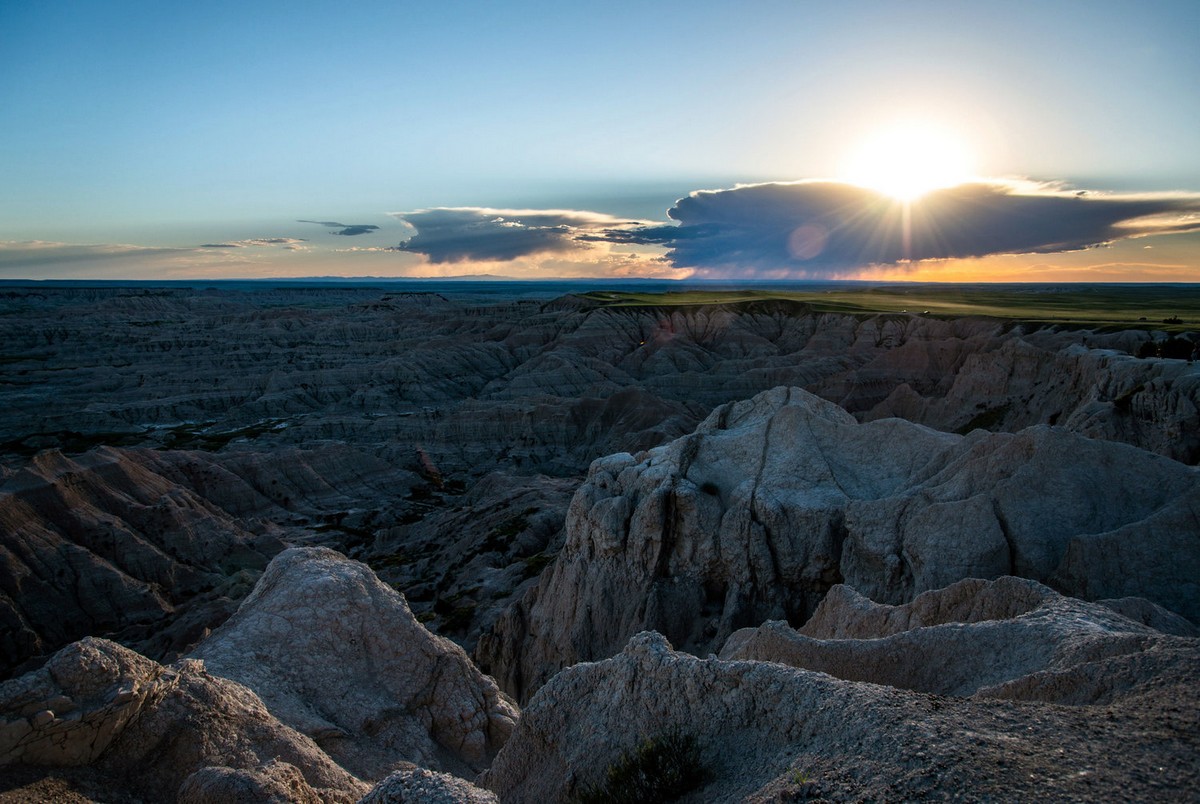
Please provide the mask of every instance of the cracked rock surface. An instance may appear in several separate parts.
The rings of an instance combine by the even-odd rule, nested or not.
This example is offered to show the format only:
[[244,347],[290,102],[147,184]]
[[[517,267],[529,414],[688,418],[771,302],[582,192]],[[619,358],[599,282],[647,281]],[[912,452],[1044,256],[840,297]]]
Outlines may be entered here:
[[1085,599],[1140,596],[1195,621],[1200,615],[1200,476],[1195,468],[1126,445],[1091,439],[1044,424],[1011,434],[976,431],[961,437],[895,418],[860,424],[841,408],[798,388],[776,388],[746,401],[719,406],[692,434],[639,455],[619,454],[596,461],[570,504],[565,545],[552,568],[481,640],[476,654],[505,688],[524,698],[562,667],[615,654],[634,632],[652,628],[700,656],[717,650],[735,629],[774,619],[802,624],[833,585],[842,582],[875,601],[895,604],[966,578],[1027,577]]

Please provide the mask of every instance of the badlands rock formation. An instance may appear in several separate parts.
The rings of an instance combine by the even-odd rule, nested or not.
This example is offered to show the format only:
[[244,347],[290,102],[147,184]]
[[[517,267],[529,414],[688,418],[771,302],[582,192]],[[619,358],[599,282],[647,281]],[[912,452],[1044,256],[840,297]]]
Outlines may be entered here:
[[241,776],[246,783],[265,787],[268,779],[297,792],[296,800],[354,802],[368,788],[332,761],[312,740],[277,721],[254,693],[237,683],[208,674],[200,661],[187,661],[167,668],[109,641],[88,638],[63,648],[41,669],[0,684],[0,776],[13,765],[66,767],[89,765],[100,777],[92,780],[114,798],[134,795],[155,801],[172,801],[181,787],[191,791],[192,801],[213,801],[202,792],[213,787],[215,779]]
[[325,548],[293,548],[278,555],[235,615],[192,652],[213,673],[238,682],[257,692],[276,717],[316,741],[333,759],[360,778],[381,779],[401,761],[470,775],[483,768],[511,733],[518,712],[454,643],[429,633],[416,621],[401,595],[383,583],[366,566]]
[[[991,320],[819,313],[789,301],[697,306],[608,306],[594,298],[535,299],[397,292],[396,288],[4,288],[0,296],[0,675],[0,692],[0,800],[354,801],[381,779],[370,800],[550,800],[596,783],[623,749],[674,726],[695,730],[712,778],[693,800],[887,800],[963,793],[983,799],[1180,798],[1197,787],[1197,660],[1192,621],[1200,617],[1199,573],[1200,368],[1179,360],[1134,358],[1151,332],[1093,332]],[[467,647],[512,695],[539,694],[507,743],[518,711],[457,647],[424,631],[420,620]],[[709,660],[674,654],[648,627]],[[491,794],[469,783],[482,768]]]
[[395,771],[373,788],[369,794],[360,800],[359,804],[498,804],[498,800],[494,794],[457,777],[420,768],[414,767]]
[[116,793],[190,802],[261,801],[354,801],[368,790],[359,779],[379,780],[396,770],[375,792],[373,801],[425,800],[425,794],[474,792],[481,801],[493,798],[463,781],[427,770],[446,769],[471,778],[486,765],[512,731],[518,712],[455,644],[429,633],[414,619],[400,595],[377,579],[366,566],[323,548],[294,548],[277,555],[234,617],[204,642],[192,657],[167,668],[109,641],[89,638],[63,648],[42,668],[0,685],[0,766],[90,766]]
[[[500,294],[408,292],[394,287],[78,288],[40,286],[0,290],[0,552],[0,676],[87,634],[107,634],[157,659],[172,660],[228,616],[281,543],[323,544],[367,561],[408,592],[421,617],[470,648],[554,551],[543,523],[562,519],[561,484],[573,484],[594,458],[625,451],[635,453],[688,434],[714,407],[782,384],[804,387],[865,420],[898,415],[943,430],[1013,430],[1045,422],[1103,439],[1123,441],[1194,464],[1200,456],[1200,371],[1183,361],[1132,357],[1151,333],[1077,331],[983,319],[944,320],[913,314],[841,315],[782,301],[718,305],[609,307],[592,298],[528,299]],[[528,506],[493,488],[484,504],[505,518],[483,532],[469,528],[453,556],[469,577],[451,578],[439,566],[449,512],[480,503],[461,496],[493,471],[510,478],[551,477]],[[526,518],[534,527],[519,549],[497,549],[490,530]],[[227,561],[197,560],[192,547],[207,540]]]
[[553,567],[478,645],[481,664],[509,690],[525,696],[564,666],[615,654],[639,630],[657,629],[678,645],[702,655],[717,650],[735,629],[774,618],[802,624],[833,584],[843,582],[878,602],[899,603],[962,579],[1016,575],[1046,582],[1086,600],[1139,595],[1192,619],[1200,619],[1200,476],[1194,468],[1126,445],[1084,438],[1058,427],[1038,426],[1013,434],[946,434],[896,418],[860,424],[842,409],[800,389],[777,388],[744,402],[720,406],[691,435],[637,457],[623,454],[596,461],[570,506],[566,543]]
[[155,444],[215,449],[238,438],[270,446],[334,439],[375,448],[391,460],[416,464],[417,448],[445,474],[506,467],[557,473],[578,472],[599,455],[644,449],[688,432],[714,406],[783,384],[804,387],[864,417],[901,414],[946,431],[967,427],[976,419],[1010,430],[1050,421],[1102,437],[1122,439],[1194,464],[1200,456],[1198,373],[1182,361],[1131,357],[1150,333],[1073,331],[983,319],[944,320],[909,314],[861,316],[815,313],[801,303],[765,302],[726,305],[605,307],[590,299],[567,297],[554,302],[494,301],[372,288],[271,288],[252,292],[163,288],[9,289],[0,296],[0,342],[4,343],[0,442],[17,455],[56,445],[75,452],[91,444]]
[[284,540],[311,542],[337,537],[341,544],[355,510],[368,504],[386,520],[390,501],[401,499],[417,478],[343,445],[330,444],[305,450],[285,449],[277,453],[227,452],[218,458],[208,453],[101,447],[72,458],[57,450],[44,451],[0,482],[0,673],[9,673],[23,661],[86,635],[113,633],[153,657],[173,659],[230,615]]
[[[703,784],[688,801],[904,801],[958,797],[972,801],[1172,800],[1189,796],[1200,775],[1200,640],[1156,633],[1099,605],[1065,601],[1046,588],[1016,578],[989,583],[967,581],[898,609],[869,606],[852,594],[835,594],[822,609],[824,627],[838,633],[895,633],[867,649],[868,640],[802,639],[810,659],[826,651],[825,660],[859,649],[872,684],[846,680],[780,663],[798,658],[796,637],[783,638],[775,625],[737,639],[761,661],[702,659],[674,651],[658,633],[638,633],[618,657],[565,669],[539,690],[525,710],[515,734],[480,781],[506,803],[562,800],[603,784],[607,768],[639,742],[677,733],[696,738],[700,765],[688,771]],[[907,688],[933,685],[976,694],[969,698],[925,694]],[[997,673],[985,661],[1011,651],[1021,657]],[[1037,701],[1072,699],[1076,706],[1051,706]],[[1086,679],[1086,692],[1072,695],[1070,686]]]
[[[844,678],[946,696],[1002,697],[1075,704],[1107,703],[1127,692],[1126,684],[1148,680],[1143,666],[1140,677],[1117,672],[1132,656],[1144,664],[1176,657],[1181,645],[1189,649],[1200,631],[1184,619],[1161,610],[1161,622],[1193,640],[1183,641],[1120,615],[1106,606],[1063,596],[1034,581],[1007,576],[990,582],[972,578],[923,594],[901,607],[874,603],[845,585],[835,586],[802,629],[794,629],[781,620],[733,633],[720,652],[721,659],[779,662]],[[1102,669],[1083,684],[1088,668]]]

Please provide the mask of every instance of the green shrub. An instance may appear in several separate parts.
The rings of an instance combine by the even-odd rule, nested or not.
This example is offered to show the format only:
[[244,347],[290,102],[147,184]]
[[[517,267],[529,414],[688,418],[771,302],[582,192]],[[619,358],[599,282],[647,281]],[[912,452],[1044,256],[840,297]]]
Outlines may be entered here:
[[578,804],[648,804],[672,800],[702,785],[709,777],[702,761],[698,742],[695,737],[674,730],[644,740],[633,750],[624,752],[606,771],[604,782],[600,785],[584,789],[577,797]]

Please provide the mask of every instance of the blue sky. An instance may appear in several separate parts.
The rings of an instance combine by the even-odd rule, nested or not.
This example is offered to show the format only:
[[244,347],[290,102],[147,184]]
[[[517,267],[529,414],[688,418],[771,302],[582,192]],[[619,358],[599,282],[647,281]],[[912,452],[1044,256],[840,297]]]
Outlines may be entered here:
[[[420,251],[374,251],[404,242],[415,233],[392,214],[447,206],[500,210],[571,209],[664,224],[667,210],[692,191],[755,183],[836,177],[851,144],[894,119],[933,121],[969,145],[979,175],[1065,182],[1090,191],[1200,191],[1200,46],[1200,4],[1192,2],[849,2],[822,4],[796,2],[426,3],[286,3],[14,2],[0,4],[0,242],[0,276],[114,276],[365,274],[484,271],[517,275],[622,270],[682,270],[659,243],[580,253],[531,253],[516,261],[432,263]],[[1173,265],[1198,272],[1192,234],[1120,242],[1103,251],[1171,250]],[[298,219],[373,224],[380,229],[350,238]],[[205,243],[231,248],[194,250]]]

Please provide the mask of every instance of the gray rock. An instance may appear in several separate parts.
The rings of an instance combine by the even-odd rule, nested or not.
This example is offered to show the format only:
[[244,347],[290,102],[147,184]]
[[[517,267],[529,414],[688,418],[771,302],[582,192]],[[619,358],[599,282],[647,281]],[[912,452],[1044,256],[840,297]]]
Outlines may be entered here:
[[[685,800],[710,802],[802,800],[853,801],[940,800],[958,796],[977,801],[1021,800],[1062,801],[1122,799],[1151,800],[1189,797],[1200,770],[1200,700],[1196,699],[1200,651],[1195,640],[1179,640],[1173,653],[1132,655],[1153,660],[1134,672],[1139,680],[1106,705],[1068,707],[982,698],[944,697],[841,679],[772,662],[705,660],[673,651],[660,634],[637,634],[621,654],[604,662],[579,664],[556,675],[531,699],[513,736],[479,782],[507,803],[561,801],[604,784],[607,769],[639,743],[678,734],[695,738],[699,765],[684,769],[701,787]],[[1100,679],[1129,671],[1130,666],[1110,667],[1103,661],[1090,664]]]
[[1038,426],[1013,434],[945,434],[897,418],[860,424],[842,409],[799,389],[779,388],[744,402],[718,407],[691,435],[638,456],[616,455],[596,461],[568,509],[566,542],[551,571],[481,639],[477,655],[512,692],[523,697],[564,666],[613,654],[635,632],[652,627],[698,655],[715,651],[735,629],[774,619],[804,623],[833,584],[843,582],[875,601],[897,604],[964,578],[1014,575],[1050,583],[1071,594],[1090,599],[1141,596],[1186,617],[1200,618],[1200,477],[1195,469],[1126,445],[1084,438],[1059,428]]
[[[1004,697],[1017,698],[1025,688],[1038,700],[1049,701],[1047,689],[1032,690],[1030,676],[1065,673],[1095,662],[1112,667],[1112,658],[1154,654],[1195,647],[1195,642],[1168,636],[1118,614],[1105,605],[1067,598],[1034,581],[1004,576],[993,581],[964,580],[943,589],[926,592],[900,607],[874,603],[844,585],[834,586],[805,627],[795,630],[780,620],[734,633],[721,650],[720,658],[778,662],[843,678],[942,695],[987,697],[1003,687]],[[1124,686],[1110,678],[1103,690],[1091,685],[1072,689],[1062,703],[1105,703],[1127,692]]]
[[429,633],[413,616],[402,595],[379,581],[370,568],[325,548],[291,548],[276,557],[236,614],[193,652],[213,673],[238,681],[258,693],[277,718],[314,739],[331,756],[360,778],[380,779],[402,761],[474,776],[506,740],[518,715],[516,707],[500,693],[493,680],[478,671],[458,645]]
[[498,800],[494,794],[457,777],[413,766],[394,771],[360,800],[358,804],[448,804],[498,804]]
[[288,763],[273,759],[256,769],[238,769],[210,766],[196,771],[186,778],[178,791],[177,804],[226,804],[231,801],[240,804],[323,804],[323,799],[308,784],[299,770]]
[[[352,802],[366,791],[368,787],[341,768],[310,739],[277,721],[253,692],[235,682],[209,675],[198,660],[165,667],[109,641],[90,637],[59,650],[43,668],[0,684],[0,765],[88,766],[109,782],[112,793],[158,801],[174,800],[186,779],[207,768],[188,788],[196,793],[213,787],[200,779],[265,779],[264,773],[317,801]],[[54,699],[70,699],[73,709],[63,717],[28,719],[20,713]],[[278,768],[263,771],[263,763],[279,759]]]

